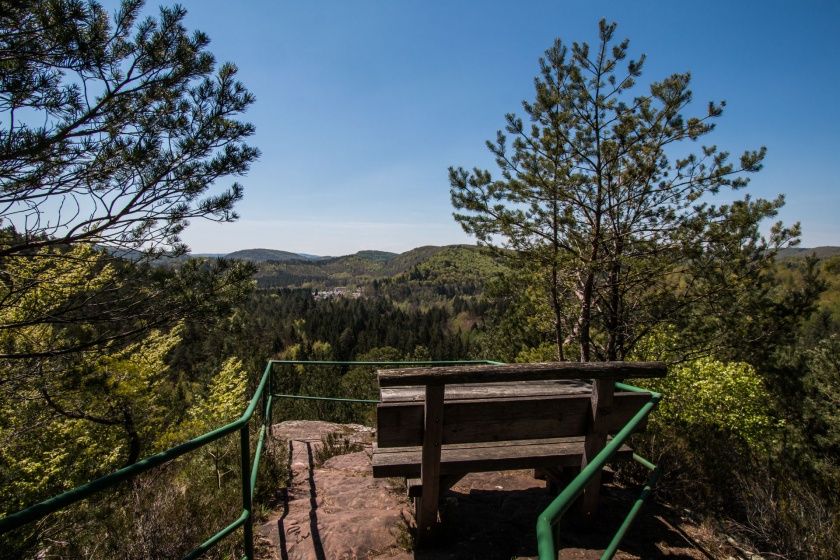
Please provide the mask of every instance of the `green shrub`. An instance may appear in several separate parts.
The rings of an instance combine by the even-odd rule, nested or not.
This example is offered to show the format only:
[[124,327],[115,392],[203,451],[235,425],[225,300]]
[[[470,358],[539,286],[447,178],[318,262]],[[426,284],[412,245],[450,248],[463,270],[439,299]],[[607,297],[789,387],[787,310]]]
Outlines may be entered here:
[[782,423],[772,417],[771,397],[757,371],[749,364],[737,362],[722,362],[709,357],[704,357],[671,367],[666,378],[638,381],[639,386],[663,393],[664,397],[658,409],[651,417],[651,425],[655,428],[678,425],[687,429],[721,431],[742,439],[755,449],[767,449],[774,443]]
[[320,467],[328,460],[333,457],[347,454],[355,452],[361,451],[365,448],[361,443],[353,442],[348,438],[342,434],[335,432],[330,432],[321,437],[321,445],[316,449],[314,458],[316,466]]

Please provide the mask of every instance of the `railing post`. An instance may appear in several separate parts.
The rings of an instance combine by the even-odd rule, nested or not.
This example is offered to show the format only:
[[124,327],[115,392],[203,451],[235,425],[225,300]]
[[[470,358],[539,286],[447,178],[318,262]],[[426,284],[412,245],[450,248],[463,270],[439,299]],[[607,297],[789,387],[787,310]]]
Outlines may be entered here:
[[250,451],[249,422],[246,422],[240,430],[242,496],[243,508],[247,513],[247,517],[243,526],[243,536],[245,553],[245,557],[249,560],[253,560],[254,556],[253,524],[252,507],[252,499],[250,481]]
[[270,421],[271,411],[268,406],[269,400],[268,400],[272,392],[273,365],[269,361],[268,370],[269,368],[268,375],[266,391],[265,390],[263,394],[263,424],[270,427]]

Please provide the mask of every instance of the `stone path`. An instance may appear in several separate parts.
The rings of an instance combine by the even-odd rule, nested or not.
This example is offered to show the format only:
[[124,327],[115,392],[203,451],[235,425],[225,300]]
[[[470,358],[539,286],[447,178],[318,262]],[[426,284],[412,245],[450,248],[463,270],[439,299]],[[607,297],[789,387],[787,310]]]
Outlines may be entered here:
[[[411,558],[399,543],[410,543],[406,522],[411,516],[406,500],[400,497],[405,490],[395,486],[397,481],[372,479],[370,467],[372,430],[363,426],[306,421],[289,421],[274,426],[274,436],[290,441],[291,477],[285,507],[273,515],[259,529],[260,534],[270,541],[274,558],[285,560],[337,560],[363,558]],[[332,457],[316,468],[316,459],[326,433],[337,433],[352,443],[363,446],[364,450]]]

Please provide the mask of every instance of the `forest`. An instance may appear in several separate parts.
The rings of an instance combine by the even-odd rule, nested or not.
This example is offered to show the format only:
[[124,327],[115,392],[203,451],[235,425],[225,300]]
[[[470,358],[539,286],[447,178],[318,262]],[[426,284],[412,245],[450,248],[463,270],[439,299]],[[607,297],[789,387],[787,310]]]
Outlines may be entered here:
[[[74,364],[49,390],[50,400],[31,386],[4,395],[2,470],[4,510],[8,513],[232,420],[240,413],[267,359],[369,360],[490,359],[505,361],[540,361],[553,359],[552,313],[520,272],[506,265],[508,260],[476,247],[448,247],[391,276],[348,275],[348,284],[361,288],[362,296],[316,299],[318,288],[295,285],[257,289],[255,279],[279,266],[275,263],[253,266],[209,313],[195,313],[91,362]],[[738,535],[761,550],[774,550],[790,558],[827,557],[836,545],[837,507],[834,499],[840,475],[836,462],[840,440],[833,389],[837,382],[840,327],[840,257],[819,258],[806,256],[785,257],[774,264],[767,281],[778,288],[730,329],[713,352],[697,356],[673,355],[670,377],[647,384],[667,395],[648,432],[636,436],[636,445],[667,466],[660,490],[662,500],[692,508],[718,530]],[[10,557],[26,556],[49,540],[51,550],[74,557],[164,557],[185,552],[233,511],[221,505],[237,496],[237,452],[232,440],[207,453],[166,467],[164,477],[148,477],[37,528],[4,543]],[[283,378],[290,393],[376,399],[374,368],[323,368],[302,378],[291,371]],[[310,407],[291,404],[276,411],[276,418],[327,418],[339,421],[372,422],[369,407]],[[638,353],[640,359],[668,357],[677,329],[653,336]],[[194,263],[145,271],[174,277],[221,264],[197,258]],[[178,546],[150,550],[150,536],[164,527],[178,532]],[[187,532],[180,520],[184,512],[213,506],[215,513]],[[757,321],[771,339],[743,346],[743,332]],[[282,486],[283,447],[277,444],[275,471],[265,478]],[[114,550],[106,535],[131,527],[131,537]],[[177,502],[160,503],[168,484],[184,488]],[[144,507],[156,511],[150,526],[133,526]],[[132,415],[134,430],[118,420],[117,411]],[[267,508],[273,501],[272,489],[264,488],[260,498]],[[641,472],[620,472],[628,484],[638,481]],[[475,274],[477,261],[484,266],[480,281]],[[769,305],[779,306],[770,317],[764,315]],[[136,264],[122,263],[136,274]],[[125,516],[112,515],[121,506]]]
[[[276,260],[190,256],[181,236],[192,220],[233,221],[245,189],[230,177],[244,177],[261,152],[249,143],[255,128],[242,117],[255,100],[230,64],[216,64],[204,34],[186,30],[184,7],[161,8],[158,16],[141,19],[142,1],[125,0],[113,15],[94,2],[60,1],[0,4],[0,113],[6,116],[0,137],[0,518],[219,427],[241,415],[268,360],[434,360],[487,359],[507,362],[661,360],[670,364],[668,377],[639,383],[666,396],[645,432],[634,435],[634,446],[664,468],[656,499],[695,514],[699,523],[770,557],[795,559],[840,557],[840,281],[840,253],[799,249],[800,226],[774,222],[785,200],[750,197],[715,204],[717,192],[742,193],[767,153],[761,147],[734,157],[712,145],[696,147],[724,112],[719,102],[691,117],[690,74],[673,74],[634,95],[645,59],[628,60],[629,42],[614,39],[615,25],[602,20],[595,44],[555,42],[541,59],[534,94],[487,145],[499,170],[450,167],[449,179],[454,218],[478,245],[425,246],[399,254],[371,249],[343,257]],[[240,513],[237,438],[231,436],[0,537],[1,558],[180,558]],[[377,398],[372,367],[328,367],[307,373],[293,367],[280,372],[281,388],[310,395]],[[277,504],[287,473],[285,446],[269,437],[256,494],[257,519]],[[277,408],[275,420],[306,417],[372,423],[371,409],[361,406],[295,404]],[[241,539],[229,538],[205,557],[226,558],[241,554]],[[628,486],[642,481],[642,472],[618,466],[617,479]],[[670,158],[671,145],[686,141],[697,153]]]

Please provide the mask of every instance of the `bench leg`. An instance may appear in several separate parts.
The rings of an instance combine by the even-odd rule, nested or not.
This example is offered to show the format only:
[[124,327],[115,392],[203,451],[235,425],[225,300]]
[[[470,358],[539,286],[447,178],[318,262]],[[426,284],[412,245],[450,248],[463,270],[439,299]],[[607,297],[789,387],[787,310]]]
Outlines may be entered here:
[[440,491],[440,465],[443,419],[444,385],[426,385],[425,393],[424,438],[422,451],[421,474],[422,496],[419,500],[417,512],[417,537],[419,545],[432,539],[437,520]]
[[[591,400],[591,421],[590,428],[585,440],[581,469],[585,467],[605,446],[607,438],[607,421],[613,405],[614,379],[593,380]],[[585,489],[580,502],[580,508],[584,521],[591,521],[597,511],[601,482],[601,472],[597,472]]]
[[438,509],[439,501],[437,496],[433,497],[429,496],[420,496],[415,499],[417,516],[417,540],[419,545],[427,544],[433,540],[436,533],[436,529],[438,525]]
[[[584,490],[579,502],[580,511],[583,517],[584,521],[591,521],[597,512],[600,492],[602,474],[598,472],[593,477]],[[606,434],[603,438],[595,437],[587,437],[582,464],[582,468],[586,466],[591,459],[602,450],[606,442]]]

